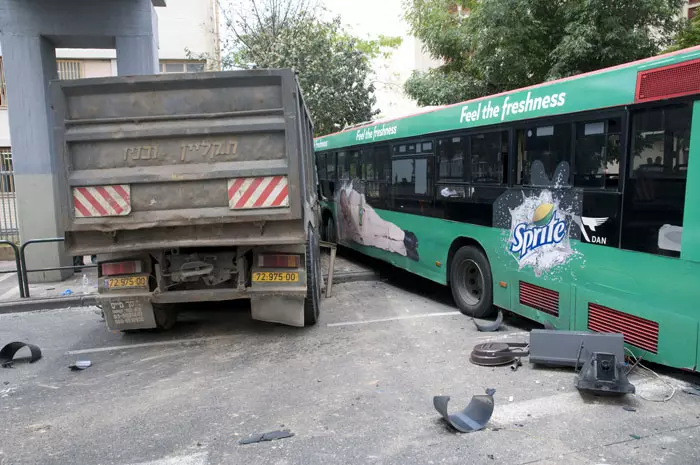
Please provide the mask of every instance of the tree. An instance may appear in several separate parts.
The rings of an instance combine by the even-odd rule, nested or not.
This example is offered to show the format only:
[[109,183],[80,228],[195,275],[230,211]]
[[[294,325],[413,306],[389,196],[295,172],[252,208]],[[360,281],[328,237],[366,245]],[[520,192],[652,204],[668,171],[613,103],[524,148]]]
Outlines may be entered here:
[[406,84],[406,92],[421,104],[446,104],[535,84],[548,80],[594,70],[654,55],[669,43],[679,24],[678,15],[684,0],[406,0],[407,12],[406,18],[414,35],[424,43],[427,51],[434,57],[443,61],[444,65],[424,73],[415,73]]
[[376,102],[375,87],[371,81],[372,71],[372,59],[387,53],[400,44],[400,39],[383,36],[370,40],[363,40],[353,36],[343,28],[339,19],[325,20],[321,16],[314,0],[247,0],[235,11],[231,8],[223,8],[228,39],[224,43],[222,58],[222,69],[239,68],[293,68],[298,74],[298,80],[315,126],[315,134],[320,135],[335,132],[353,124],[370,120],[379,111],[373,108]]
[[669,52],[678,50],[698,45],[700,45],[700,16],[697,16],[691,20],[684,22],[683,26],[674,38],[673,43],[666,51]]

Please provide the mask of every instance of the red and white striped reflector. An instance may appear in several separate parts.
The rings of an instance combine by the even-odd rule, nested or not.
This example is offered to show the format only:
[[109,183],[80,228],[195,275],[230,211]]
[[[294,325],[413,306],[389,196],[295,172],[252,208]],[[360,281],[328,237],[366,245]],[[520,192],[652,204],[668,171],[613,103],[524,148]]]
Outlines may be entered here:
[[286,176],[271,176],[269,177],[256,177],[236,178],[228,180],[228,190],[229,208],[234,209],[249,209],[264,208],[289,207],[288,184],[288,180]]
[[130,193],[130,187],[127,183],[123,185],[93,186],[87,187],[77,187],[73,188],[74,213],[76,218],[98,217],[121,216],[127,215],[131,212]]

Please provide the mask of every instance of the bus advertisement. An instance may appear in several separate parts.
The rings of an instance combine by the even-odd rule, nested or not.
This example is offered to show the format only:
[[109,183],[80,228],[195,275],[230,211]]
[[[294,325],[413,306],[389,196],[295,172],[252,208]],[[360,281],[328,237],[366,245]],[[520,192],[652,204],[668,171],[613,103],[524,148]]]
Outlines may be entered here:
[[700,207],[691,200],[700,198],[700,155],[690,155],[700,149],[700,46],[661,56],[444,107],[398,119],[368,124],[315,139],[315,150],[326,238],[451,288],[454,299],[462,314],[484,318],[501,308],[559,329],[623,333],[627,348],[644,360],[695,371],[699,360],[700,284]]

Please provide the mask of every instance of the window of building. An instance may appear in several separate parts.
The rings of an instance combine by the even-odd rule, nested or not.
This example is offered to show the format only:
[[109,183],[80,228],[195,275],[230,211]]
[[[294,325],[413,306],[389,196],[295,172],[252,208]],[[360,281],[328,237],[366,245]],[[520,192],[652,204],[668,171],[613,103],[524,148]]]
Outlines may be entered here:
[[581,122],[576,124],[576,150],[574,166],[574,183],[575,187],[617,189],[619,182],[620,143],[621,120],[617,118],[612,119]]
[[687,16],[689,20],[691,20],[695,18],[700,12],[700,6],[691,6],[693,7],[689,7],[688,10]]
[[58,79],[65,80],[78,79],[82,78],[84,73],[82,61],[78,60],[57,60]]
[[160,61],[160,73],[173,73],[196,72],[200,72],[205,70],[205,62],[201,61]]
[[500,184],[504,182],[508,156],[508,131],[500,131],[470,136],[471,148],[471,179],[473,183]]
[[[518,160],[517,183],[524,185],[535,185],[546,184],[550,182],[569,183],[569,178],[555,180],[554,175],[561,162],[568,164],[570,159],[571,139],[571,124],[561,124],[532,127],[519,130],[517,139],[518,149]],[[535,160],[541,162],[544,172],[532,171]]]
[[442,181],[455,181],[462,182],[465,178],[464,168],[465,150],[465,138],[458,136],[448,138],[439,140],[437,144],[437,150],[439,170],[438,178]]
[[0,107],[7,107],[7,94],[5,77],[4,72],[4,67],[1,55],[0,58]]

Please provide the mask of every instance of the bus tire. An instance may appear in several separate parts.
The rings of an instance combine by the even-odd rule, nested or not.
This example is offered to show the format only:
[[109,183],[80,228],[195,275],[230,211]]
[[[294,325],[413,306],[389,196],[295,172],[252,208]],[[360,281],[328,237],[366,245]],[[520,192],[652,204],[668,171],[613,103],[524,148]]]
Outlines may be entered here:
[[306,263],[307,285],[307,294],[304,301],[304,326],[312,326],[316,324],[318,320],[320,312],[321,290],[320,281],[321,283],[321,272],[319,242],[316,234],[313,228],[309,226],[308,233],[308,238],[306,246]]
[[335,223],[332,215],[327,215],[329,216],[326,218],[325,229],[326,242],[336,243],[337,241]]
[[484,253],[475,246],[462,246],[455,254],[451,261],[450,274],[450,286],[453,297],[461,313],[470,317],[479,318],[486,317],[494,313],[493,300],[493,284],[490,264]]

